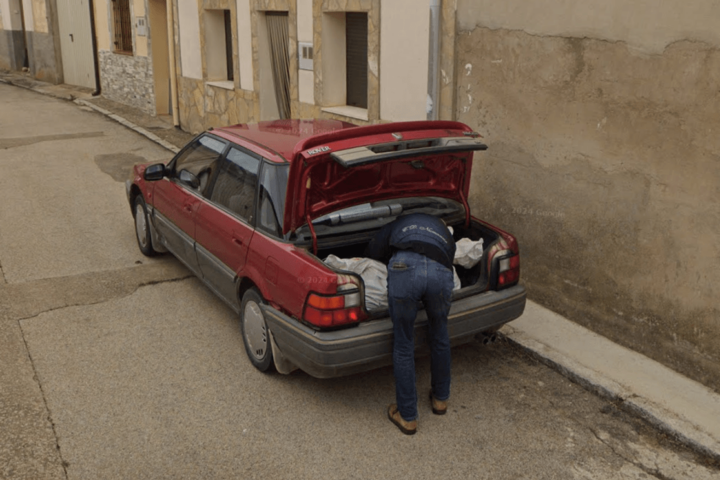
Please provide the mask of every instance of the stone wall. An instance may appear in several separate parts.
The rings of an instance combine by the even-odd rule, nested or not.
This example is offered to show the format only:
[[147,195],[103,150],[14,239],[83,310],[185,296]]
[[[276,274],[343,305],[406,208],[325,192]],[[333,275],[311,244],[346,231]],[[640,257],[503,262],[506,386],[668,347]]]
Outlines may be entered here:
[[236,89],[228,89],[207,84],[203,81],[181,77],[178,83],[179,96],[178,103],[178,109],[180,113],[180,122],[183,129],[192,133],[199,133],[209,128],[257,121],[255,109],[256,101],[253,92]]
[[142,110],[151,115],[155,114],[155,102],[152,66],[148,57],[142,56],[117,54],[104,50],[99,50],[99,61],[102,95],[107,98]]
[[[461,0],[458,9],[459,29],[456,39],[456,116],[482,133],[491,149],[476,156],[470,202],[474,214],[518,235],[521,249],[522,275],[531,298],[720,392],[720,310],[716,293],[720,278],[720,62],[720,45],[698,19],[696,36],[686,29],[681,39],[673,27],[687,23],[679,1],[674,15],[651,11],[629,12],[625,2],[608,2],[594,23],[579,0],[562,3],[542,0],[546,15],[539,11],[524,20],[511,12],[513,6]],[[654,30],[619,28],[633,18],[644,18],[643,24],[663,26],[665,20],[675,22]]]

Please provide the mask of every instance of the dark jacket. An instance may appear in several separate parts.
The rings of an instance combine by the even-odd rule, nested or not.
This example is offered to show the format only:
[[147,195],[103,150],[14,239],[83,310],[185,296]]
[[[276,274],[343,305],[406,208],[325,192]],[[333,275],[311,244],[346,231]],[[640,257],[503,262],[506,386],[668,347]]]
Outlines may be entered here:
[[452,269],[453,262],[456,246],[452,235],[442,220],[427,214],[413,214],[402,216],[382,228],[371,241],[366,250],[366,256],[380,261],[387,264],[395,250],[409,250],[426,256]]

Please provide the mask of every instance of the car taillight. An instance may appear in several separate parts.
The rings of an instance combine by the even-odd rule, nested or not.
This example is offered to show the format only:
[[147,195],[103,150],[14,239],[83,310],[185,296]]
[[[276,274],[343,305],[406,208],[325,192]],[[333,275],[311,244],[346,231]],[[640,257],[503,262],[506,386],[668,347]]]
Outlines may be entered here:
[[498,264],[498,289],[510,286],[518,282],[519,278],[520,266],[519,255],[512,256],[499,259]]
[[312,292],[307,296],[303,317],[308,322],[322,328],[339,326],[358,322],[365,317],[360,300],[359,280],[349,275],[338,275],[337,295],[324,295]]

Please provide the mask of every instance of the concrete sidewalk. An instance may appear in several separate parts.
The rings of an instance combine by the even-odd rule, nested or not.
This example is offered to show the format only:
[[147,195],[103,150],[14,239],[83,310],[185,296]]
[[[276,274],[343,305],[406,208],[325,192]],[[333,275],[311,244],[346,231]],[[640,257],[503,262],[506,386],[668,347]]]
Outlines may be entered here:
[[577,383],[605,398],[618,402],[619,407],[641,417],[668,435],[715,460],[720,462],[720,396],[708,388],[636,352],[621,346],[529,300],[525,312],[518,320],[503,327],[500,331],[509,341]]
[[[638,353],[618,345],[530,301],[523,316],[499,331],[510,342],[577,383],[599,395],[617,402],[618,406],[644,419],[668,435],[720,463],[720,396],[708,388]],[[65,85],[50,85],[16,73],[0,72],[0,81],[70,101],[94,110],[149,138],[172,152],[176,152],[193,137],[175,128],[166,121],[99,97],[92,97],[89,91]]]

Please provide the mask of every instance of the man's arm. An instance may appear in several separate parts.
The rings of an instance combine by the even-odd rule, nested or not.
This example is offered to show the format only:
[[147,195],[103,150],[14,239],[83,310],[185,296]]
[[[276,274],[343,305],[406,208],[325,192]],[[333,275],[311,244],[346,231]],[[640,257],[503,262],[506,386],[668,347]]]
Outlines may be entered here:
[[365,251],[365,256],[385,263],[389,261],[392,251],[390,245],[390,238],[395,221],[390,223],[385,225],[374,237],[369,243]]

